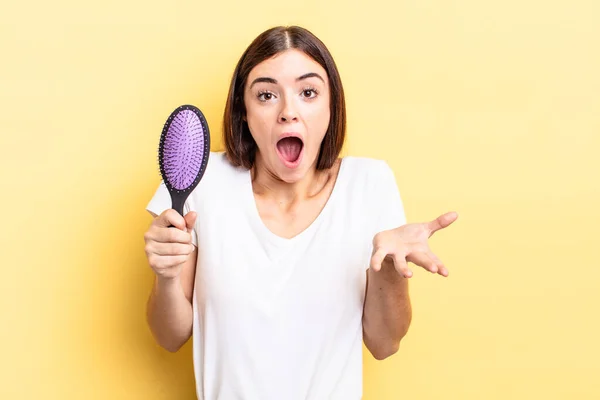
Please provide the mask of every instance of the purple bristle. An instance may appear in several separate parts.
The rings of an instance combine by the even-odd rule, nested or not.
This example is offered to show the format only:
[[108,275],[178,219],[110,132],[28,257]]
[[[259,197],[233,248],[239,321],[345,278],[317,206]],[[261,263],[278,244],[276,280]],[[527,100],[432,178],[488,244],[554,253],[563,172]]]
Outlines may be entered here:
[[184,190],[191,186],[200,170],[202,166],[202,162],[204,149],[204,133],[202,123],[197,115],[192,110],[183,110],[176,114],[171,122],[164,139],[163,149],[163,164],[166,178],[171,186],[178,190]]

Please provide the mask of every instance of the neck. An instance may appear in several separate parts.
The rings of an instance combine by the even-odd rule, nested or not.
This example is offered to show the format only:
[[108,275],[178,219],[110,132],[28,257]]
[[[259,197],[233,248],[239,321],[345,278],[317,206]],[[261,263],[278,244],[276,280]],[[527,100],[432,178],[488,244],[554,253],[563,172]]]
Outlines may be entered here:
[[265,164],[261,157],[257,154],[256,161],[254,166],[251,171],[253,190],[255,194],[264,197],[270,198],[281,204],[286,203],[291,203],[297,200],[307,199],[318,194],[328,181],[330,174],[326,171],[316,171],[316,162],[311,166],[304,177],[298,181],[291,183],[283,181],[272,172]]

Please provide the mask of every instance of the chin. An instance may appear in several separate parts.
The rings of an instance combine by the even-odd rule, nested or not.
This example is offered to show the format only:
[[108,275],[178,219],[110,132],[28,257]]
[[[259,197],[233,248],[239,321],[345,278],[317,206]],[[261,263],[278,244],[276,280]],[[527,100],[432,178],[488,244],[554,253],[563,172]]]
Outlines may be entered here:
[[283,165],[279,161],[279,165],[277,169],[279,179],[287,183],[295,183],[301,180],[305,177],[307,172],[305,167],[301,164],[295,168],[291,169]]
[[291,163],[282,160],[280,156],[276,154],[274,162],[275,167],[274,169],[281,180],[287,183],[295,183],[302,180],[306,176],[314,162],[312,158],[308,157],[304,154],[301,154],[300,158],[297,162]]

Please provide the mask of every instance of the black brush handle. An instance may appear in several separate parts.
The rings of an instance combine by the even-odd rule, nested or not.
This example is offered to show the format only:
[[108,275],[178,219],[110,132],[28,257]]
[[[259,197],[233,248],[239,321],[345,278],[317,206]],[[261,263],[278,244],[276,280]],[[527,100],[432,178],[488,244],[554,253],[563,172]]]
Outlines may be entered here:
[[188,196],[187,194],[175,193],[171,193],[172,204],[172,208],[176,210],[181,216],[184,216],[183,212],[183,208],[186,200]]
[[[190,194],[184,193],[171,192],[172,208],[173,209],[177,211],[181,216],[184,216],[183,208],[186,200],[189,195]],[[172,225],[168,227],[175,227]]]

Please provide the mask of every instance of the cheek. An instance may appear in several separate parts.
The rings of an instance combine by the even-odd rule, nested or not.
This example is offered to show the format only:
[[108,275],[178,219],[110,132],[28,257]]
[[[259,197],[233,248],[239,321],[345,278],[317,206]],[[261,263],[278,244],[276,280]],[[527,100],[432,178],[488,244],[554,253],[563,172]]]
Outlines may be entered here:
[[309,117],[309,123],[311,131],[315,133],[316,138],[320,141],[324,136],[326,132],[329,125],[330,119],[330,111],[328,107],[327,108],[321,109],[313,113]]
[[269,117],[265,111],[252,106],[251,106],[246,108],[247,112],[246,115],[247,123],[249,127],[251,133],[254,137],[255,141],[260,142],[266,139],[270,133],[271,129],[271,125],[269,122]]

